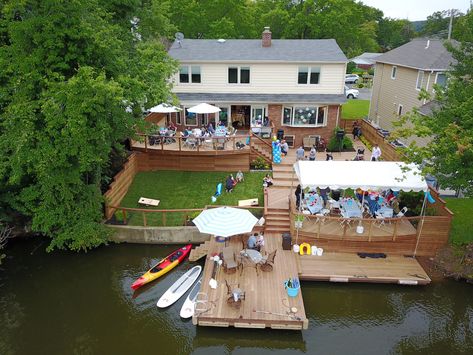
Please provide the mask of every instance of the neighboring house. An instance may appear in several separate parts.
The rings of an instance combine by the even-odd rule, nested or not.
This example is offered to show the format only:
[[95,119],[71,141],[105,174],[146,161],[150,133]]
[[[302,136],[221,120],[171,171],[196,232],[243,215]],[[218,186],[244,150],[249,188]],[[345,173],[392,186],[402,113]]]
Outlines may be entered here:
[[[173,79],[174,83],[173,91],[179,99],[183,111],[177,118],[177,125],[181,128],[187,126],[201,126],[219,120],[242,131],[251,129],[254,133],[270,121],[274,126],[273,136],[279,128],[284,130],[285,135],[294,135],[294,145],[301,145],[304,135],[319,135],[328,139],[338,122],[341,112],[340,106],[347,100],[344,94],[344,81],[347,59],[334,39],[310,40],[272,40],[270,29],[266,27],[261,40],[220,40],[185,39],[174,42],[169,51],[169,55],[180,62],[180,69]],[[194,115],[187,112],[188,108],[203,101],[221,107],[222,113],[209,115]]]
[[[444,41],[436,39],[416,39],[386,53],[376,59],[374,81],[369,115],[369,119],[380,127],[389,131],[393,129],[392,122],[413,109],[414,107],[418,108],[428,103],[428,99],[418,100],[421,88],[434,95],[434,84],[441,86],[446,85],[446,73],[454,62],[452,55],[444,46]],[[432,105],[428,105],[425,110],[430,109]]]
[[381,53],[372,53],[366,52],[362,54],[349,60],[350,62],[354,62],[356,65],[356,67],[364,70],[368,70],[372,68],[375,64],[377,58],[383,54]]

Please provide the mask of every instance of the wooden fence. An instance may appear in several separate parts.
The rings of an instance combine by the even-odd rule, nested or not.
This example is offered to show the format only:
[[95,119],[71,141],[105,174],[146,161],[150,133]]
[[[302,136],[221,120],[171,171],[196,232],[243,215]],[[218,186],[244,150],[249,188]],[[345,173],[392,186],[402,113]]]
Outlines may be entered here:
[[[204,210],[219,207],[223,207],[218,205],[208,205],[203,208],[189,209],[157,209],[135,208],[130,208],[118,206],[109,206],[109,208],[114,210],[119,223],[145,227],[152,226],[180,226],[188,224],[189,222]],[[253,214],[259,217],[264,215],[264,207],[255,206],[229,206],[236,208],[247,209],[253,212]]]
[[127,160],[123,166],[122,170],[113,177],[113,180],[108,189],[103,196],[105,200],[105,215],[106,219],[111,218],[115,211],[115,208],[110,206],[119,206],[122,200],[126,194],[129,188],[132,183],[135,176],[138,171],[138,159],[136,153],[132,153]]
[[360,120],[361,126],[362,136],[366,138],[372,145],[377,144],[380,148],[382,152],[382,159],[386,161],[402,161],[401,155],[397,149],[386,140],[384,136],[367,120]]

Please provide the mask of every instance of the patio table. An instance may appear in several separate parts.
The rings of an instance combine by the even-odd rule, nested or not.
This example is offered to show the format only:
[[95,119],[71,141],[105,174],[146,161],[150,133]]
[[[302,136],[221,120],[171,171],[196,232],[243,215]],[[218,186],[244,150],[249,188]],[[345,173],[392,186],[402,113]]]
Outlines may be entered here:
[[362,216],[362,211],[358,205],[353,199],[348,199],[350,200],[342,201],[340,202],[341,207],[344,211],[346,216],[350,218],[361,218]]
[[307,209],[309,210],[311,214],[315,214],[319,212],[323,209],[323,200],[320,198],[312,200],[313,199],[306,199],[306,201]]
[[261,262],[263,257],[262,258],[262,254],[256,250],[252,249],[245,249],[240,252],[240,254],[243,256],[250,259],[254,264],[257,264]]
[[385,218],[392,218],[394,213],[393,212],[393,208],[387,206],[383,206],[379,208],[377,212],[383,216]]

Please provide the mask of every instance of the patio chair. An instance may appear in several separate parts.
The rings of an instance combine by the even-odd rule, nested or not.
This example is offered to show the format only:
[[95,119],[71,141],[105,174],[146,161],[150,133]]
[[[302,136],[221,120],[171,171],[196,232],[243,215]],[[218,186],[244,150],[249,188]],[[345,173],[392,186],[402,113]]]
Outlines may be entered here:
[[403,207],[397,215],[396,213],[396,217],[401,218],[399,217],[404,217],[406,212],[408,211],[408,208],[407,207]]
[[323,208],[320,212],[315,214],[316,218],[316,223],[320,223],[324,224],[325,223],[325,219],[324,217],[330,214],[330,210],[328,209]]
[[224,248],[223,249],[223,260],[224,272],[228,274],[232,274],[236,272],[238,268],[238,264],[235,258],[235,255],[232,247],[226,247]]
[[183,146],[183,147],[187,147],[191,149],[196,149],[197,145],[198,144],[196,139],[194,138],[187,138],[184,143]]
[[352,221],[348,215],[347,215],[345,211],[341,210],[340,211],[340,216],[341,216],[339,220],[340,224],[342,227],[346,224],[349,228],[350,226]]
[[266,256],[263,256],[263,258],[259,265],[262,271],[267,272],[272,271],[277,250],[277,249]]
[[375,213],[376,222],[377,220],[376,226],[379,227],[380,227],[386,224],[385,222],[385,218],[382,214],[377,211]]
[[[245,292],[239,292],[238,297],[238,298],[235,302],[234,291],[226,279],[225,282],[227,289],[227,304],[231,306],[236,308],[240,308],[243,299],[244,301],[246,297]],[[239,288],[239,285],[237,285],[237,288]]]

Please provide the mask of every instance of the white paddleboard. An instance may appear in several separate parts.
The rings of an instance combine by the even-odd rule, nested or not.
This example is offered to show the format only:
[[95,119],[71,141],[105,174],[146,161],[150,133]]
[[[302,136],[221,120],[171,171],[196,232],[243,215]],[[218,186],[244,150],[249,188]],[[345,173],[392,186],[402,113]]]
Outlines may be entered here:
[[194,306],[198,292],[200,291],[200,287],[202,282],[202,277],[194,286],[191,290],[182,307],[180,312],[180,316],[183,318],[189,318],[193,316],[194,314]]
[[189,270],[176,281],[161,297],[158,301],[156,305],[160,308],[164,308],[169,306],[176,302],[179,298],[183,296],[196,280],[199,276],[201,272],[202,266],[195,266]]

